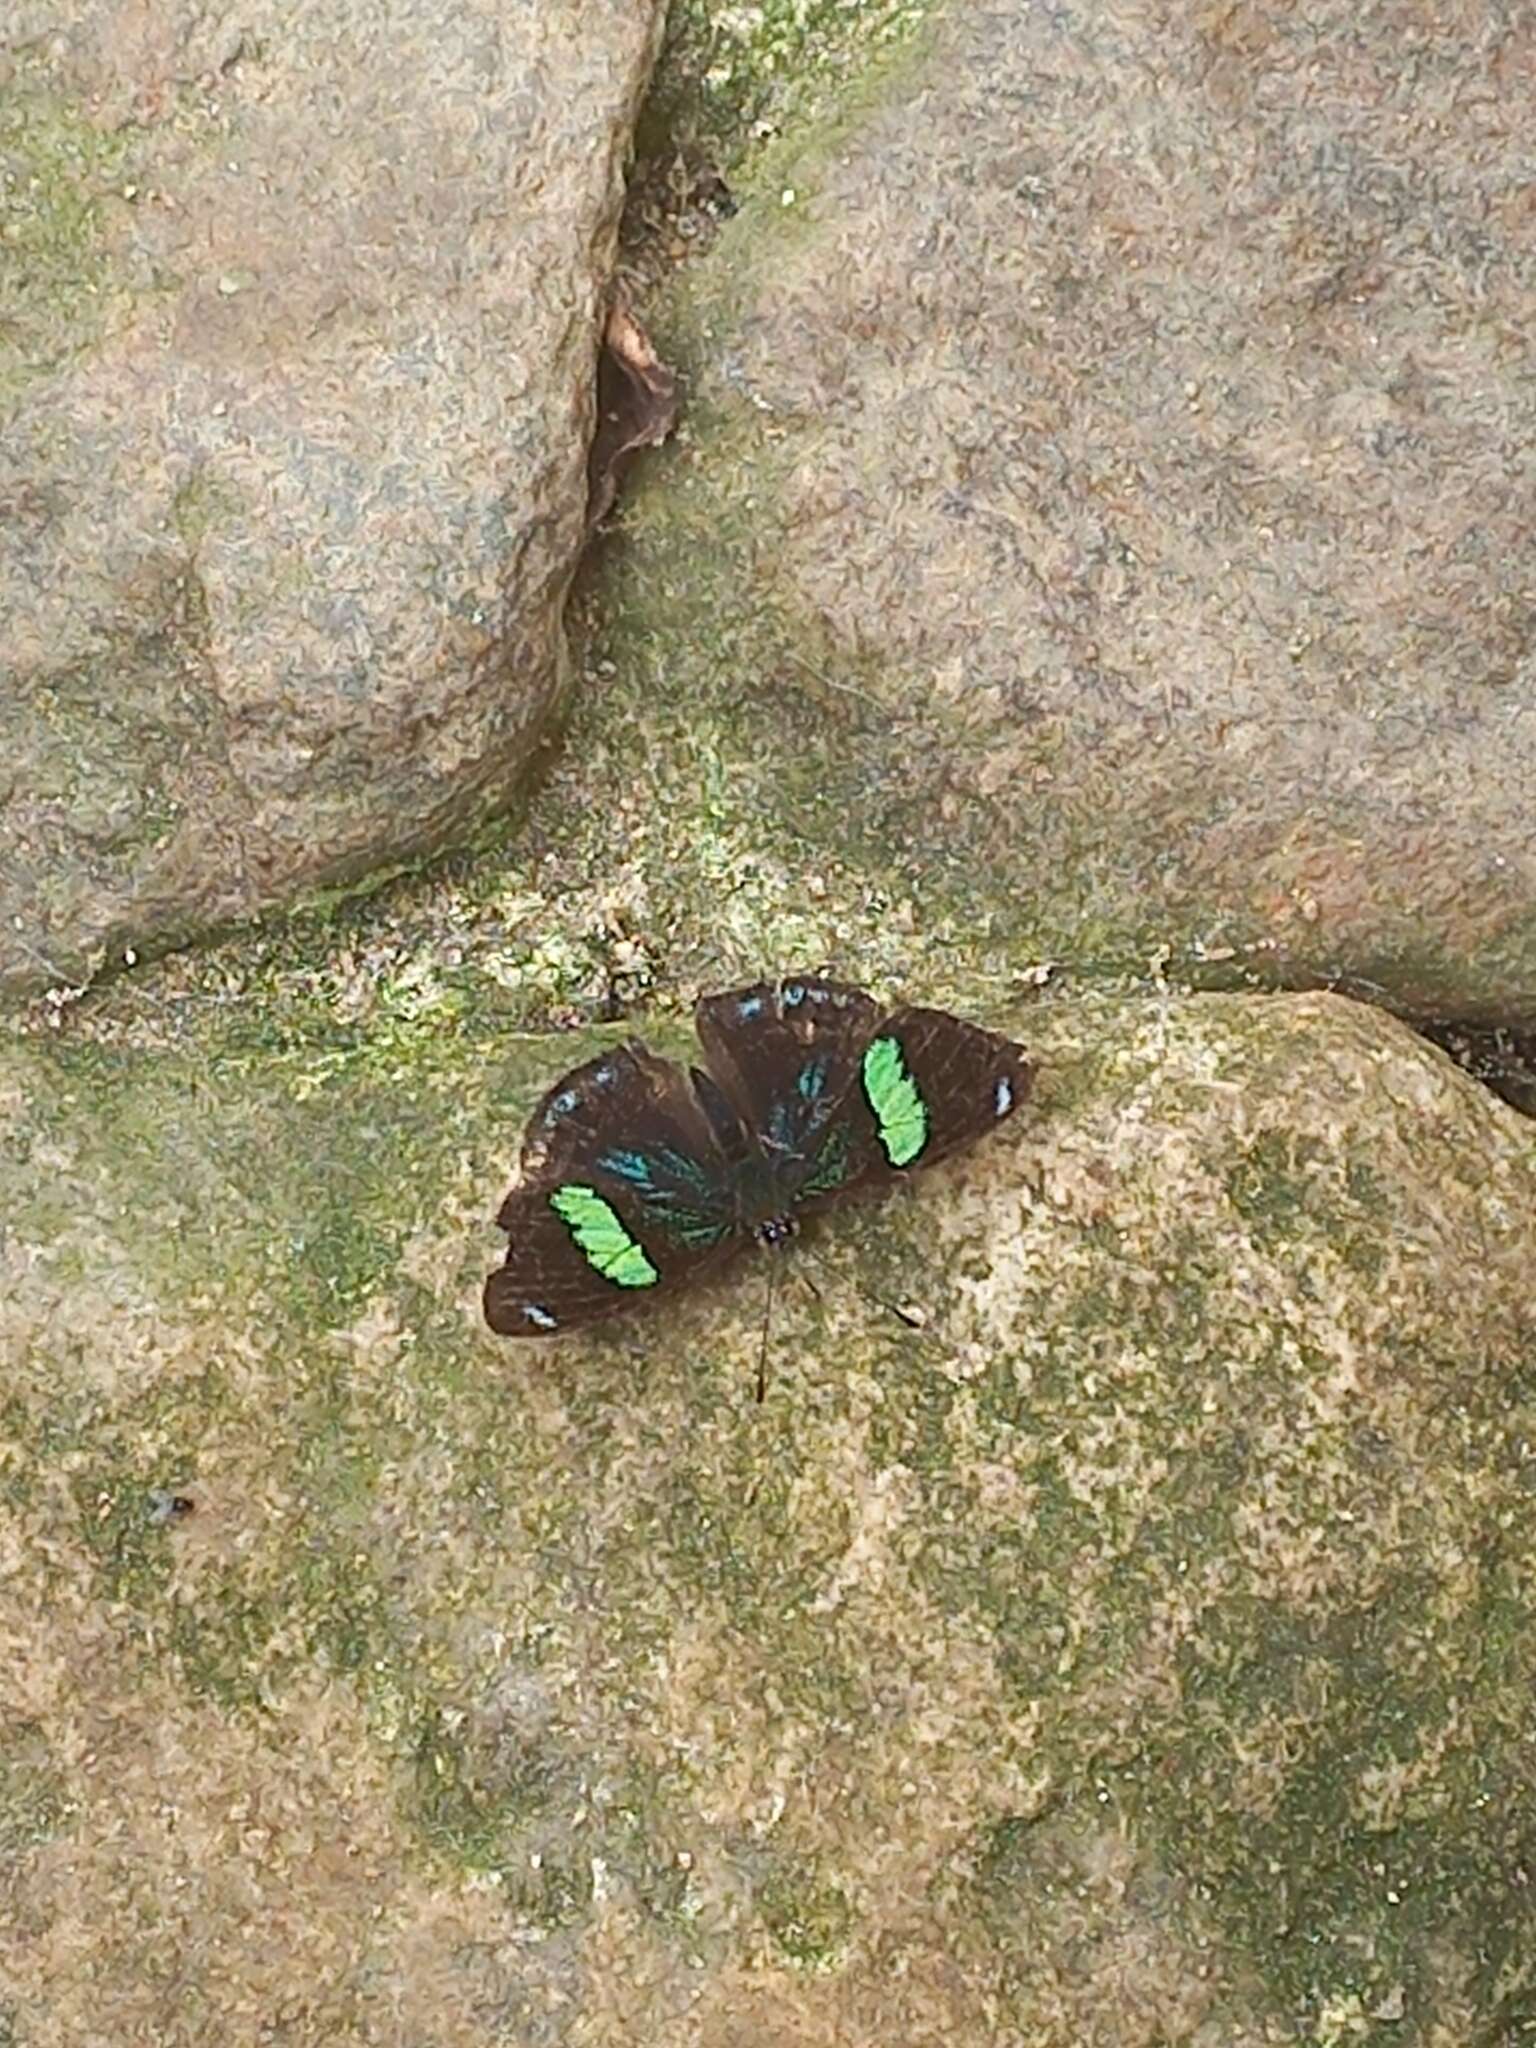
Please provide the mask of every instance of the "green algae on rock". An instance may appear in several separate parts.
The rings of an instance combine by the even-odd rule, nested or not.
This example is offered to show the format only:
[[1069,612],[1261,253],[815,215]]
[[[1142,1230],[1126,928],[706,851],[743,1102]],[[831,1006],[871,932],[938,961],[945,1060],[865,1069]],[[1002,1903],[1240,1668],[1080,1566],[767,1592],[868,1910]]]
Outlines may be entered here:
[[[360,1056],[308,1087],[281,1052],[225,1060],[215,1027],[182,1050],[91,1046],[80,1032],[6,1050],[0,1083],[5,1459],[0,1833],[14,1908],[0,1941],[12,2013],[60,2038],[256,2040],[278,2014],[292,2042],[527,2039],[1062,2044],[1507,2041],[1529,2018],[1532,1617],[1528,1444],[1536,1417],[1536,1148],[1530,1128],[1400,1027],[1333,998],[1039,1005],[1027,1025],[1043,1069],[1035,1113],[881,1211],[837,1216],[820,1232],[818,1294],[782,1293],[775,1401],[749,1411],[757,1307],[726,1291],[515,1370],[477,1324],[492,1168],[548,1068],[548,1046],[419,1035],[416,1072]],[[930,1310],[918,1333],[864,1301],[897,1271]],[[195,1515],[157,1523],[142,1503],[168,1485],[196,1495]]]

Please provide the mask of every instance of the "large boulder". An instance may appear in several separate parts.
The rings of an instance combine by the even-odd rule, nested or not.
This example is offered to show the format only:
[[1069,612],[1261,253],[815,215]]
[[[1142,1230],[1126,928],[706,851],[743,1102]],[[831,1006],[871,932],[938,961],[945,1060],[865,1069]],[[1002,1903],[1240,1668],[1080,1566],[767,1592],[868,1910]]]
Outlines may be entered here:
[[514,793],[564,694],[561,607],[581,540],[601,301],[612,258],[628,140],[661,25],[654,0],[561,0],[532,9],[419,0],[210,10],[186,0],[71,8],[23,0],[7,9],[0,66],[0,168],[6,207],[0,246],[0,508],[0,989],[81,982],[119,949],[149,947],[374,871],[461,836]]
[[986,0],[953,9],[917,56],[815,152],[792,161],[766,208],[733,222],[681,325],[713,409],[723,491],[752,494],[763,531],[754,578],[823,632],[820,669],[881,699],[890,724],[885,789],[911,841],[953,847],[974,873],[977,915],[1034,926],[1062,957],[1136,955],[1165,943],[1180,966],[1231,956],[1297,982],[1332,976],[1418,1013],[1536,1019],[1536,677],[1530,593],[1536,578],[1528,451],[1536,444],[1536,382],[1522,338],[1536,325],[1536,248],[1529,222],[1530,63],[1526,30],[1497,7],[1418,11],[1338,0],[1299,9],[1128,9]]
[[833,1215],[776,1292],[767,1404],[752,1404],[764,1272],[557,1349],[497,1342],[479,1325],[479,1280],[501,1249],[490,1220],[530,1100],[583,1046],[416,1028],[356,1032],[324,1067],[289,1046],[258,1054],[233,1013],[177,1044],[153,1002],[122,1031],[76,1012],[49,1042],[8,1045],[0,1072],[0,1349],[5,1387],[0,1575],[0,2024],[20,2042],[499,2043],[862,2044],[1250,2048],[1284,2042],[1507,2043],[1531,2026],[1533,1784],[1536,1159],[1530,1127],[1397,1024],[1317,996],[1041,1007],[1020,1024],[1044,1064],[1037,1099],[998,1136],[896,1201]]

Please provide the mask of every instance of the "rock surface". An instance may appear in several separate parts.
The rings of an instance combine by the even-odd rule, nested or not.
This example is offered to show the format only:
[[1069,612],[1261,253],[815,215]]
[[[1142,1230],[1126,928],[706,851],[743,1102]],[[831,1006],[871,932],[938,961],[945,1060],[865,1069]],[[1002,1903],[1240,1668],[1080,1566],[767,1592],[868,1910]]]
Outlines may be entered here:
[[86,981],[107,956],[166,942],[459,839],[515,790],[564,693],[561,610],[581,533],[595,351],[622,190],[626,144],[659,34],[660,8],[606,0],[528,10],[410,0],[293,9],[263,0],[232,13],[174,0],[69,9],[24,0],[8,9],[0,71],[0,158],[6,197],[0,371],[0,988]]
[[[328,1067],[214,1006],[179,1038],[156,1003],[111,1034],[77,1015],[50,1040],[11,1040],[0,1076],[4,1522],[0,1522],[1,2021],[19,2042],[475,2044],[1045,2044],[1050,2048],[1517,2041],[1536,2017],[1523,1961],[1531,1952],[1532,1425],[1536,1423],[1536,1150],[1531,1129],[1399,1026],[1336,998],[1246,998],[1038,1007],[1016,1023],[1045,1061],[1039,1098],[1006,1132],[905,1199],[832,1217],[807,1256],[820,1293],[779,1288],[768,1404],[751,1405],[762,1272],[568,1348],[499,1345],[477,1325],[478,1281],[500,1249],[490,1219],[528,1102],[584,1046],[419,1029],[333,1036]],[[920,1308],[916,1334],[866,1296]]]
[[1346,972],[1412,1011],[1536,1019],[1536,523],[1530,518],[1536,387],[1523,338],[1536,322],[1536,268],[1526,152],[1536,53],[1531,21],[1480,4],[1178,9],[989,0],[953,10],[923,59],[785,180],[784,232],[765,237],[761,213],[734,222],[696,305],[705,388],[742,435],[730,458],[779,490],[780,526],[762,541],[763,573],[830,632],[825,664],[881,688],[894,720],[938,706],[950,722],[944,749],[892,753],[918,836],[967,842],[986,908],[1032,893],[1055,898],[1091,953],[1156,927],[1179,951],[1262,944],[1291,981]]

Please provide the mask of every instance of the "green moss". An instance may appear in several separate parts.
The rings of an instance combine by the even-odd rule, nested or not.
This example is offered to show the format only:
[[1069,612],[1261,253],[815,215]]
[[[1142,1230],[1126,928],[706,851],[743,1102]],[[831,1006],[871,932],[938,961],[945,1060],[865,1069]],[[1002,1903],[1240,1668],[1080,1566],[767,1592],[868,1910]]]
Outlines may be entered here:
[[171,521],[184,546],[194,553],[209,531],[238,511],[240,504],[237,492],[229,481],[207,469],[201,469],[181,482],[173,494],[170,511]]
[[862,1345],[866,1367],[881,1381],[883,1398],[870,1419],[870,1449],[882,1465],[899,1465],[924,1473],[939,1482],[952,1465],[956,1450],[949,1429],[956,1393],[955,1385],[933,1369],[933,1356],[920,1332],[897,1340],[876,1325],[872,1344]]
[[54,1758],[45,1729],[37,1723],[14,1721],[6,1729],[0,1747],[0,1875],[14,1868],[28,1852],[55,1838],[67,1826],[72,1810],[65,1779]]
[[1318,1203],[1315,1174],[1307,1172],[1323,1163],[1325,1155],[1320,1145],[1285,1133],[1269,1132],[1249,1144],[1227,1177],[1228,1199],[1257,1235],[1275,1242],[1289,1237],[1305,1217],[1316,1212]]
[[102,217],[105,198],[126,183],[132,141],[126,132],[96,125],[65,100],[36,84],[24,73],[0,89],[0,307],[0,409],[15,399],[24,386],[96,341],[108,326],[119,285]]
[[[412,1779],[410,1816],[432,1848],[467,1868],[505,1869],[516,1862],[526,1867],[530,1852],[524,1839],[526,1824],[547,1810],[552,1794],[554,1774],[550,1761],[537,1746],[502,1757],[495,1773],[479,1768],[464,1742],[448,1731],[441,1708],[425,1703],[418,1711],[410,1744]],[[557,1867],[530,1887],[541,1899],[547,1890],[556,1902],[563,1884]]]
[[[235,1710],[258,1710],[317,1653],[339,1670],[354,1670],[394,1649],[394,1636],[380,1586],[347,1547],[346,1486],[305,1439],[296,1460],[290,1419],[269,1445],[273,1477],[285,1479],[298,1506],[294,1520],[264,1532],[261,1545],[203,1570],[195,1601],[175,1596],[171,1579],[179,1525],[157,1511],[157,1498],[168,1478],[190,1489],[195,1514],[217,1518],[224,1512],[215,1493],[211,1502],[198,1478],[197,1447],[211,1425],[235,1421],[240,1409],[229,1385],[211,1373],[188,1385],[149,1391],[120,1423],[89,1413],[82,1420],[90,1461],[73,1460],[79,1535],[98,1568],[101,1597],[120,1614],[124,1640],[158,1668],[170,1663],[187,1692]],[[315,1527],[307,1521],[311,1509],[323,1518]],[[305,1491],[305,1477],[322,1481]]]
[[[87,1044],[57,1049],[69,1107],[84,1137],[79,1160],[109,1218],[156,1211],[175,1226],[155,1232],[141,1246],[146,1263],[177,1292],[205,1289],[219,1275],[231,1310],[258,1296],[270,1311],[280,1300],[295,1332],[347,1318],[393,1268],[403,1242],[422,1222],[419,1175],[437,1148],[445,1090],[461,1057],[436,1013],[403,1024],[387,1016],[376,1034],[346,1034],[317,1050],[309,1034],[286,1032],[282,1020],[245,1014],[199,1048],[182,1041],[177,1054],[143,1070],[125,1055]],[[75,1198],[67,1185],[38,1180],[23,1209],[34,1230],[59,1229]],[[325,1095],[349,1085],[353,1114],[339,1122],[322,1107]],[[488,1121],[502,1082],[493,1069],[479,1083]],[[260,1080],[240,1086],[260,1061]]]
[[723,9],[711,0],[677,0],[669,10],[666,41],[636,139],[641,156],[696,150],[707,152],[735,177],[745,171],[763,135],[847,90],[851,66],[868,67],[880,52],[897,52],[933,12],[933,0],[764,0],[757,5]]
[[[1156,1816],[1180,1866],[1265,1967],[1287,2004],[1315,2014],[1330,1999],[1354,1994],[1373,2004],[1400,1983],[1416,2011],[1430,2001],[1445,1965],[1437,1945],[1453,1922],[1481,1941],[1481,1989],[1486,1990],[1513,1946],[1528,1942],[1536,1921],[1519,1877],[1522,1823],[1511,1815],[1480,1747],[1457,1739],[1459,1680],[1422,1636],[1427,1587],[1405,1578],[1387,1602],[1310,1617],[1269,1605],[1216,1618],[1183,1662],[1188,1712],[1177,1777],[1140,1781],[1141,1803]],[[1260,1811],[1230,1803],[1242,1750],[1267,1716],[1288,1719],[1298,1745],[1270,1803]],[[1364,1807],[1362,1789],[1434,1753],[1437,1765],[1420,1792]],[[1334,1673],[1349,1671],[1348,1689],[1337,1688]]]
[[426,1854],[459,1870],[493,1875],[508,1910],[547,1932],[582,1921],[591,1909],[598,1872],[608,1873],[688,1946],[697,1950],[699,1936],[691,1926],[687,1871],[659,1842],[677,1789],[671,1773],[664,1788],[630,1760],[600,1757],[556,1729],[493,1727],[456,1709],[451,1716],[424,1699],[414,1706],[403,1734],[407,1761],[405,1813]]
[[852,1916],[846,1897],[837,1885],[821,1879],[812,1870],[781,1867],[760,1886],[757,1903],[775,1946],[789,1962],[802,1969],[823,1970],[834,1968],[840,1961],[851,1932]]
[[[1272,1130],[1252,1138],[1224,1175],[1228,1196],[1256,1245],[1296,1252],[1301,1245],[1313,1245],[1327,1262],[1336,1262],[1370,1280],[1381,1273],[1387,1255],[1379,1233],[1382,1193],[1379,1180],[1366,1161],[1340,1157],[1324,1143]],[[1298,1274],[1298,1286],[1315,1289],[1317,1283],[1305,1272]]]

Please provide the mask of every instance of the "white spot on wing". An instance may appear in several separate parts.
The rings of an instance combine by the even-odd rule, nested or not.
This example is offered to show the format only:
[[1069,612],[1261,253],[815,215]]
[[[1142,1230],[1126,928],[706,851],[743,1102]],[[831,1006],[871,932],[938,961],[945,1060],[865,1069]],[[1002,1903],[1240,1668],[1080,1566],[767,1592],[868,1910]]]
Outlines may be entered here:
[[999,1118],[1007,1114],[1014,1104],[1014,1089],[1011,1079],[1005,1075],[998,1078],[994,1091],[994,1114]]
[[541,1329],[552,1330],[558,1327],[558,1319],[541,1305],[529,1302],[524,1304],[523,1313],[526,1320]]

